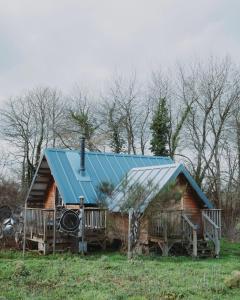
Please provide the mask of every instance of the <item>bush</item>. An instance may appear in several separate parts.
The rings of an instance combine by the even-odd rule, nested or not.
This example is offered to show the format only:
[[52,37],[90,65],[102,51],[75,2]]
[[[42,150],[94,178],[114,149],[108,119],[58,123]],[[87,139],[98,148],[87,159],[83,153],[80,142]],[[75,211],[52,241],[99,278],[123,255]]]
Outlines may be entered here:
[[228,288],[240,288],[240,271],[233,271],[230,276],[225,279],[225,283]]
[[27,268],[23,261],[18,261],[16,264],[14,272],[14,277],[25,277],[30,275],[30,271]]

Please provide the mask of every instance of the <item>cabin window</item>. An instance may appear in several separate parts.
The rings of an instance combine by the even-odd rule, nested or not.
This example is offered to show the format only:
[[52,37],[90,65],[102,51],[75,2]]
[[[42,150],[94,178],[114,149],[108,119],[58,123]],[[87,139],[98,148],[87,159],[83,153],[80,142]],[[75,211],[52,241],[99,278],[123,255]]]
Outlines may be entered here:
[[63,201],[61,196],[59,192],[57,187],[56,186],[56,191],[55,202],[55,206],[62,206],[63,205]]

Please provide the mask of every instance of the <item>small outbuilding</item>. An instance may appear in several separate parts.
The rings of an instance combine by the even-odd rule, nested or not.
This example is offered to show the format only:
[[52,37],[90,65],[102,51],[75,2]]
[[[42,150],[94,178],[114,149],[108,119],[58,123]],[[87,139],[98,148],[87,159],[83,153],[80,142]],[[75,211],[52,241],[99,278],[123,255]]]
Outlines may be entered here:
[[[136,242],[136,246],[141,252],[144,250],[148,252],[151,247],[158,245],[164,255],[168,255],[169,251],[173,246],[180,245],[191,255],[196,256],[207,256],[211,254],[219,255],[220,248],[219,243],[221,235],[221,217],[220,210],[214,209],[212,204],[183,165],[172,163],[171,164],[134,168],[129,171],[115,189],[111,197],[108,198],[108,207],[110,212],[109,223],[111,224],[110,237],[115,238],[120,237],[123,242],[129,243],[129,210],[133,209],[134,214],[133,223],[139,222],[134,231],[137,235]],[[213,249],[208,245],[211,240]]]

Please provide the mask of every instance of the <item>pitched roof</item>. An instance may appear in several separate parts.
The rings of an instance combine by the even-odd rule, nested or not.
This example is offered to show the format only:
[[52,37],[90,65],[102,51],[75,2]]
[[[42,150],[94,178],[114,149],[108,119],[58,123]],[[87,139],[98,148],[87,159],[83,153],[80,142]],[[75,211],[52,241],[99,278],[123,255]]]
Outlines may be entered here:
[[[99,196],[98,191],[99,184],[103,182],[111,183],[115,187],[129,170],[133,168],[139,167],[168,164],[173,162],[170,158],[166,157],[119,154],[111,153],[89,152],[85,152],[85,165],[86,169],[85,176],[81,176],[80,171],[80,158],[79,151],[72,150],[52,149],[46,149],[35,175],[29,191],[28,198],[34,200],[34,194],[32,191],[36,185],[38,185],[39,174],[43,165],[46,170],[46,165],[49,166],[52,175],[56,183],[61,196],[65,204],[72,204],[79,203],[79,196],[83,195],[87,204],[96,204]],[[47,187],[45,183],[45,190]],[[42,188],[44,190],[43,185]]]
[[[212,208],[213,206],[206,196],[202,191],[193,178],[182,164],[172,164],[163,165],[144,167],[138,168],[134,168],[129,171],[125,179],[118,185],[113,193],[112,197],[107,199],[109,208],[112,212],[119,212],[125,206],[128,199],[128,194],[132,191],[131,187],[138,186],[145,188],[144,193],[144,198],[140,206],[140,211],[143,212],[148,205],[155,196],[168,184],[173,181],[182,173],[202,201],[208,208]],[[122,187],[124,184],[124,192]]]

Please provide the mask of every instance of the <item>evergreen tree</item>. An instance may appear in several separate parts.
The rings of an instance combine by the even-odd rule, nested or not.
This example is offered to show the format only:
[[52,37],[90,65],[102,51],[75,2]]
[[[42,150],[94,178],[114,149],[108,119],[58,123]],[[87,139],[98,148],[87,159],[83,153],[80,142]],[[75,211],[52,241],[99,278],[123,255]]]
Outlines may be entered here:
[[170,128],[170,123],[169,112],[167,107],[167,103],[165,98],[161,98],[158,103],[157,106],[156,110],[154,113],[152,121],[150,127],[152,134],[152,138],[150,142],[151,146],[150,150],[157,156],[164,156],[169,155],[169,152],[167,148]]

